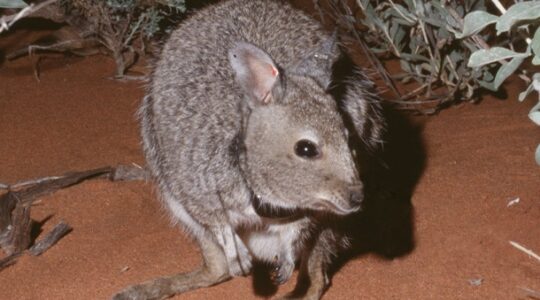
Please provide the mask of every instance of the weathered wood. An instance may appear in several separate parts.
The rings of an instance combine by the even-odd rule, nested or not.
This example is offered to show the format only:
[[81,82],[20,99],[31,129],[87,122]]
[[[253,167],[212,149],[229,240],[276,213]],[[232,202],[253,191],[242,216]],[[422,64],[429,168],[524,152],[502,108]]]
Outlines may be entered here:
[[33,202],[39,198],[89,179],[104,178],[114,181],[120,181],[143,180],[149,177],[145,168],[134,165],[119,165],[115,167],[109,166],[85,171],[69,172],[61,176],[54,176],[22,181],[14,184],[0,184],[0,190],[8,190],[0,196],[0,247],[8,256],[0,260],[0,270],[14,264],[19,257],[27,252],[35,256],[41,255],[73,229],[63,221],[58,224],[43,238],[31,247],[32,241],[31,233],[32,223],[30,212]]
[[0,271],[4,270],[3,269],[8,267],[14,264],[19,257],[23,255],[23,252],[18,253],[12,254],[0,260]]
[[3,239],[4,234],[8,227],[12,222],[12,212],[16,205],[16,198],[9,196],[9,193],[4,193],[0,198],[0,247],[2,247]]
[[11,191],[1,197],[0,200],[2,211],[0,211],[0,217],[3,226],[0,229],[0,247],[9,255],[23,251],[31,244],[30,234],[32,222],[30,218],[30,208],[22,204],[16,196]]
[[30,246],[31,242],[31,233],[32,221],[30,217],[30,207],[21,205],[17,205],[13,211],[12,223],[9,231],[8,246],[5,250],[7,254],[19,253],[25,250]]
[[111,181],[123,181],[142,180],[146,180],[150,177],[146,169],[139,166],[133,165],[119,165],[111,171],[110,177],[109,177]]
[[30,254],[34,256],[38,256],[47,250],[52,246],[59,240],[73,229],[70,226],[62,220],[60,223],[56,225],[52,231],[48,233],[45,237],[38,242],[33,245],[29,250]]

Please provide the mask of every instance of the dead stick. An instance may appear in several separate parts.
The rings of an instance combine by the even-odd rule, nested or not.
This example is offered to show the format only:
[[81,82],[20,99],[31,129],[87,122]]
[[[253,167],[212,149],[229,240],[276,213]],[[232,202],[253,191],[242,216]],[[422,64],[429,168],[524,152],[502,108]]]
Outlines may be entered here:
[[38,242],[33,245],[29,250],[30,254],[34,256],[38,256],[42,254],[42,253],[46,251],[57,242],[64,236],[72,230],[72,229],[68,224],[63,221],[56,225],[52,231],[48,233],[45,237]]
[[19,253],[12,254],[0,260],[0,271],[4,270],[3,269],[8,267],[14,264],[19,257],[23,255],[23,253],[21,252]]
[[72,229],[68,224],[62,221],[55,226],[53,230],[46,235],[43,239],[38,242],[27,251],[22,251],[14,253],[0,260],[0,271],[14,264],[20,256],[24,255],[27,252],[34,256],[38,256],[42,254],[55,244],[64,236],[72,230]]
[[532,251],[531,249],[528,249],[521,245],[516,242],[512,241],[509,241],[510,244],[519,250],[522,251],[530,256],[534,258],[540,262],[540,256]]
[[74,185],[88,179],[105,175],[107,175],[111,172],[112,168],[106,167],[87,171],[66,173],[65,175],[58,178],[43,181],[37,180],[37,183],[29,186],[18,191],[11,191],[6,195],[14,194],[25,204],[31,204],[36,198],[50,194],[60,189]]
[[118,165],[110,174],[109,179],[112,181],[124,181],[141,180],[145,180],[149,178],[149,175],[146,169],[136,164],[130,165]]
[[[132,163],[130,166],[120,165],[116,167],[105,167],[86,171],[76,172],[69,172],[62,176],[47,177],[31,180],[23,181],[13,185],[0,185],[0,189],[5,188],[8,192],[0,196],[0,247],[9,255],[0,261],[0,270],[14,263],[17,258],[26,250],[30,243],[30,227],[31,223],[30,214],[30,209],[32,204],[37,198],[54,192],[59,189],[65,188],[81,182],[88,179],[101,178],[105,177],[112,181],[129,180],[139,180],[148,178],[148,173],[144,168]],[[33,246],[28,250],[32,255],[36,256],[41,254],[48,249],[71,230],[70,226],[64,222],[60,222],[48,235]]]
[[119,165],[115,167],[110,167],[110,166],[84,171],[69,172],[61,176],[52,176],[22,181],[14,184],[8,184],[0,183],[0,190],[4,189],[12,191],[26,187],[29,193],[35,193],[38,197],[61,188],[68,187],[72,185],[88,179],[108,177],[111,181],[145,180],[148,176],[146,170],[142,167],[135,164],[130,165]]

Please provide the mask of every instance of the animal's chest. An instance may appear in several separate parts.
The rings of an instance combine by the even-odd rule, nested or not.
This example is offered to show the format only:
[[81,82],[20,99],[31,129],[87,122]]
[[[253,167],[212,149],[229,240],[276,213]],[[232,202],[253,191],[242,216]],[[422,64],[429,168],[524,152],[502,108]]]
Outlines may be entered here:
[[252,231],[247,231],[242,234],[242,239],[254,257],[262,261],[273,261],[276,256],[281,256],[285,253],[295,259],[297,258],[298,254],[299,246],[305,235],[307,235],[307,219],[302,219],[291,222],[283,223],[271,223]]

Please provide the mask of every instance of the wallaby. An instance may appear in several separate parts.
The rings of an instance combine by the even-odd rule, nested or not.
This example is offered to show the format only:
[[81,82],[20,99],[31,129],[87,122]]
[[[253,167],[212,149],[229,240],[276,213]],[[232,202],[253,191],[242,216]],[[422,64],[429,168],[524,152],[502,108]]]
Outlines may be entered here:
[[[319,300],[328,285],[327,268],[334,253],[347,242],[345,235],[322,222],[326,214],[339,218],[359,210],[363,199],[363,188],[349,143],[352,134],[363,140],[365,147],[377,147],[383,127],[378,98],[370,92],[372,84],[358,70],[339,82],[333,77],[333,66],[342,54],[335,34],[328,33],[313,18],[283,2],[264,0],[230,0],[204,8],[187,19],[171,34],[162,51],[140,110],[143,146],[149,168],[165,206],[173,218],[199,243],[204,262],[198,270],[160,278],[129,287],[116,295],[114,299],[161,299],[193,289],[210,286],[237,276],[250,274],[253,259],[275,264],[271,278],[278,284],[288,280],[299,261],[299,281],[310,283],[302,297]],[[331,93],[339,88],[341,93]],[[300,296],[294,292],[290,297]]]

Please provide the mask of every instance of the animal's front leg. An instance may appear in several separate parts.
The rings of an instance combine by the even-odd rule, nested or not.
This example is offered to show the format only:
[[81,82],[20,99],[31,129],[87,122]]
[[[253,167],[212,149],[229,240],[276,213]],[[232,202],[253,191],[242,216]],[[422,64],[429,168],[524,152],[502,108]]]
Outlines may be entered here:
[[212,230],[223,250],[225,254],[229,268],[229,274],[233,276],[245,276],[251,272],[252,265],[251,260],[252,260],[251,255],[244,243],[230,225],[225,225]]

